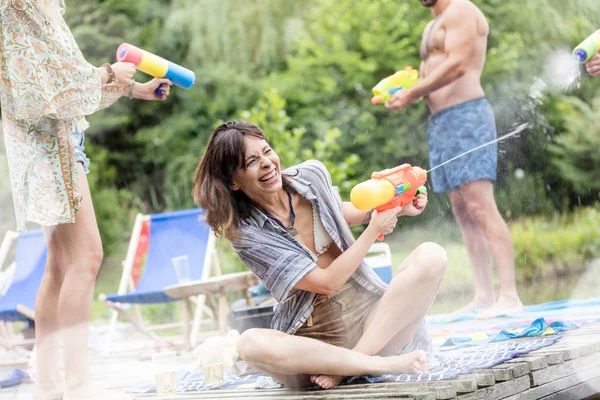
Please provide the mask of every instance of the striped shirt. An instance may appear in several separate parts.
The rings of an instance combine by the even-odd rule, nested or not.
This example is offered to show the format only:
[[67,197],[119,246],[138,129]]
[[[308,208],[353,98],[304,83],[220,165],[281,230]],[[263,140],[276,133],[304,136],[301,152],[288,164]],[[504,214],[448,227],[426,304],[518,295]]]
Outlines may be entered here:
[[[292,334],[305,323],[312,311],[318,294],[294,288],[301,279],[317,267],[317,258],[306,248],[280,226],[267,217],[260,209],[254,208],[252,215],[240,228],[240,239],[232,242],[234,250],[243,263],[259,277],[278,302],[271,328]],[[332,184],[331,177],[324,164],[318,161],[311,160],[283,171],[289,178],[294,190],[309,201],[321,217],[324,227],[341,251],[346,251],[355,241],[343,214],[343,203],[336,188]],[[368,290],[380,295],[385,291],[386,285],[369,266],[362,261],[351,278]]]
[[[271,328],[293,335],[307,320],[313,311],[318,294],[298,289],[294,287],[301,279],[317,267],[317,258],[284,229],[265,215],[260,209],[254,208],[251,217],[245,220],[239,231],[240,239],[232,242],[234,250],[242,262],[259,277],[278,302],[276,306]],[[343,253],[354,243],[354,237],[343,215],[343,203],[327,169],[323,163],[315,160],[310,160],[282,172],[287,175],[294,190],[309,201],[320,217],[326,230]],[[364,288],[382,296],[387,286],[365,262],[361,261],[351,278]],[[423,339],[428,342],[427,330],[419,329],[424,335]],[[415,348],[423,348],[423,343],[419,343]]]

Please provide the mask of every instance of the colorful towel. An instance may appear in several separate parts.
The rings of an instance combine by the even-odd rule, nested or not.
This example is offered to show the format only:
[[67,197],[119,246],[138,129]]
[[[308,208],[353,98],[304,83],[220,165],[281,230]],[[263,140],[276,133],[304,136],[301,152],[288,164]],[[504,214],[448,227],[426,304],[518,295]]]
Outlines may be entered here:
[[471,333],[457,334],[455,336],[447,337],[445,341],[440,345],[443,347],[465,345],[474,346],[490,342],[496,342],[525,337],[533,337],[551,335],[578,328],[581,324],[558,321],[554,321],[549,323],[543,318],[539,318],[529,323],[506,324],[501,328],[489,328],[485,331]]
[[[393,381],[400,382],[433,381],[453,378],[461,374],[466,374],[476,369],[489,368],[521,355],[555,343],[561,337],[558,335],[542,338],[526,342],[516,342],[506,341],[498,343],[488,343],[477,347],[451,352],[444,356],[440,365],[432,369],[430,373],[418,376],[410,375],[385,375],[377,377],[364,376],[347,378],[346,382],[356,381],[360,379],[365,379],[370,382]],[[237,378],[231,376],[230,370],[225,371],[225,383],[219,386],[208,386],[204,384],[204,376],[202,371],[191,373],[178,373],[177,392],[202,391],[217,389],[233,389],[265,387],[273,386],[273,381],[267,376],[258,374]],[[155,387],[152,383],[131,389],[129,393],[155,393]]]
[[[496,317],[517,318],[523,318],[532,317],[533,312],[537,318],[542,313],[552,311],[568,309],[580,309],[588,307],[596,307],[600,306],[600,297],[586,299],[575,299],[555,301],[534,305],[525,306],[523,311],[519,313],[504,314]],[[465,313],[457,314],[443,314],[430,316],[426,318],[427,322],[429,326],[440,325],[462,321],[473,320],[484,310],[476,309]]]

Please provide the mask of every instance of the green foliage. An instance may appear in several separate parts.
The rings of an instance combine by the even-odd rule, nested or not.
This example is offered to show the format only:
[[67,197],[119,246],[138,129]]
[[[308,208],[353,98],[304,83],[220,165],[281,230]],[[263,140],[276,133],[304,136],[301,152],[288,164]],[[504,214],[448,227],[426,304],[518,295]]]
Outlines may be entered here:
[[514,244],[516,269],[518,276],[518,280],[528,280],[551,277],[581,270],[584,266],[584,261],[600,257],[600,208],[581,208],[570,214],[556,214],[549,218],[537,217],[527,218],[511,225],[511,232]]
[[569,98],[564,101],[562,114],[566,131],[556,138],[555,144],[551,147],[551,151],[554,156],[553,163],[559,170],[562,177],[572,184],[578,195],[583,196],[597,200],[595,193],[600,192],[600,154],[598,150],[600,146],[600,97],[596,97],[591,105],[576,98]]

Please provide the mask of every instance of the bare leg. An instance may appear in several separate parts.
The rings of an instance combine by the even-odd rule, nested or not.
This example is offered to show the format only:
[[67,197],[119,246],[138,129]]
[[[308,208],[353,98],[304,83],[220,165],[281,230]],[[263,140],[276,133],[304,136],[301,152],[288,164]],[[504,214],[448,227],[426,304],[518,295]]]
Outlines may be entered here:
[[370,374],[379,375],[386,373],[400,374],[404,373],[419,374],[426,372],[426,353],[422,351],[416,351],[405,355],[388,357],[370,356],[351,350],[331,345],[315,339],[290,335],[272,329],[251,329],[244,332],[237,342],[237,350],[241,357],[251,366],[268,374],[280,382],[295,387],[307,384],[305,374],[329,374],[346,376]]
[[[75,223],[59,225],[45,230],[48,241],[49,258],[53,260],[58,259],[64,264],[58,268],[62,271],[62,283],[57,297],[58,307],[51,323],[46,322],[47,327],[56,327],[57,320],[62,337],[64,349],[66,386],[63,400],[127,399],[131,397],[92,387],[88,367],[88,339],[95,280],[102,261],[102,247],[86,176],[81,165],[78,165],[80,187],[83,198],[80,210],[77,214]],[[63,249],[58,258],[54,256],[56,249]],[[47,345],[56,342],[51,341],[39,344]],[[38,298],[38,302],[43,302],[43,298]],[[46,292],[42,296],[49,296]],[[57,295],[51,292],[53,297]]]
[[484,233],[474,215],[468,210],[466,202],[460,191],[450,191],[449,196],[455,216],[460,227],[471,265],[473,273],[475,289],[474,300],[454,313],[464,313],[476,309],[489,308],[495,304],[495,299],[492,275],[491,257]]
[[[446,253],[442,247],[434,243],[423,243],[411,253],[404,262],[407,266],[401,273],[396,275],[375,308],[373,313],[365,327],[365,331],[353,350],[369,355],[377,354],[383,347],[420,316],[424,314],[432,303],[442,280],[446,265]],[[389,318],[392,314],[395,318]]]
[[497,209],[493,192],[493,183],[487,180],[480,180],[466,184],[459,189],[466,204],[467,211],[473,215],[479,224],[488,244],[489,249],[496,266],[500,283],[500,289],[498,301],[495,305],[483,312],[478,318],[490,318],[501,314],[521,311],[523,307],[516,288],[513,244],[509,228]]
[[39,400],[46,400],[62,399],[64,388],[64,381],[58,370],[60,343],[60,338],[58,322],[58,299],[63,280],[63,273],[61,269],[65,262],[64,251],[59,244],[51,240],[51,229],[44,229],[48,252],[46,269],[36,296],[35,315],[36,333],[35,337],[36,347],[36,384],[33,398]]
[[[439,288],[446,266],[446,257],[445,250],[435,243],[424,243],[412,252],[402,263],[385,293],[374,308],[372,313],[366,321],[363,334],[353,350],[368,355],[382,354],[387,355],[395,354],[411,340],[431,305]],[[339,384],[344,376],[322,376],[311,376],[311,381],[326,389]],[[411,299],[410,303],[405,299]]]

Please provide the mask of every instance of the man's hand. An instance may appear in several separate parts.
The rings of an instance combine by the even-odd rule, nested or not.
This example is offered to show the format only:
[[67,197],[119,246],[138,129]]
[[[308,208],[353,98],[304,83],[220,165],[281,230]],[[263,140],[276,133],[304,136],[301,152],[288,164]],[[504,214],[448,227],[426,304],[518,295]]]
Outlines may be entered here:
[[589,74],[593,76],[600,76],[600,53],[598,53],[592,57],[586,64],[586,67]]
[[397,216],[416,216],[421,214],[424,210],[427,204],[428,200],[427,194],[422,194],[414,198],[413,202],[408,204],[403,207]]
[[384,104],[387,109],[392,109],[397,111],[401,111],[409,104],[417,101],[417,99],[413,99],[410,90],[401,90],[392,95],[389,101]]

